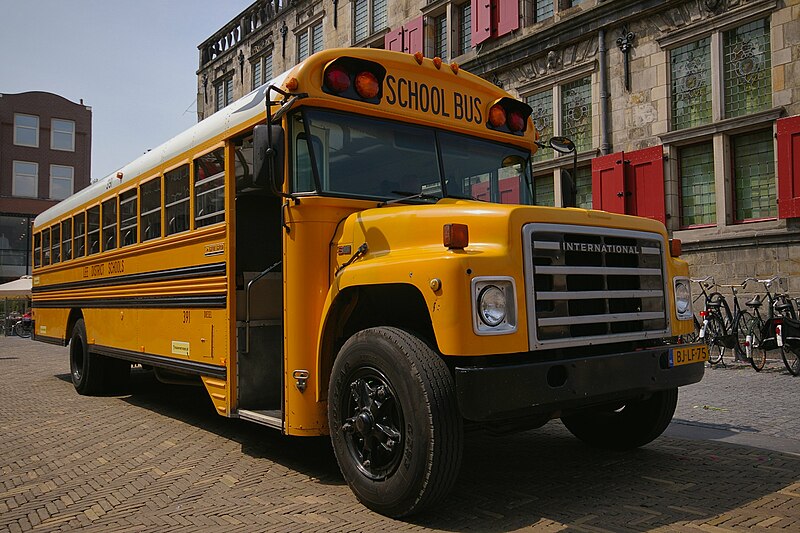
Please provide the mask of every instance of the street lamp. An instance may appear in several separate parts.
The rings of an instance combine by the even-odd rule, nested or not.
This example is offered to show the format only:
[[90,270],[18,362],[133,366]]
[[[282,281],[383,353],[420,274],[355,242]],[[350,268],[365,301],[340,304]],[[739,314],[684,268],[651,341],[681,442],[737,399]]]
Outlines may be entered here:
[[577,192],[575,182],[577,175],[577,150],[575,144],[570,138],[563,136],[554,136],[546,143],[536,141],[537,146],[544,148],[549,148],[562,154],[573,153],[573,168],[571,173],[560,168],[562,205],[564,207],[575,207],[577,202],[575,197]]

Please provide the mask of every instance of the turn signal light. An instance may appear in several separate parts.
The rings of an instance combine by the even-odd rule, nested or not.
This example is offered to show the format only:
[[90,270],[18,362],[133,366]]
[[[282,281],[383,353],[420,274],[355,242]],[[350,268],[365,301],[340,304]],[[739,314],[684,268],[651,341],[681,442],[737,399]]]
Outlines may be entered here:
[[670,253],[672,257],[680,257],[682,250],[682,243],[680,239],[670,239],[669,242],[670,249]]
[[443,226],[443,245],[449,249],[465,249],[469,244],[469,232],[467,224],[447,224]]

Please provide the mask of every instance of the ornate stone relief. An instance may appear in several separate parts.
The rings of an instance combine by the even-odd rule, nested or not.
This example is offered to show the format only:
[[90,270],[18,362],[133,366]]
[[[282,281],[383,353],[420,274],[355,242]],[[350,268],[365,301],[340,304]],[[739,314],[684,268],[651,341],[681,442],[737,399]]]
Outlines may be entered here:
[[498,74],[498,78],[504,83],[504,87],[522,87],[531,85],[544,78],[551,78],[555,81],[566,72],[570,72],[582,65],[589,65],[595,59],[597,52],[597,41],[595,37],[558,49],[551,49],[547,53],[534,58],[527,62],[516,66],[508,70]]

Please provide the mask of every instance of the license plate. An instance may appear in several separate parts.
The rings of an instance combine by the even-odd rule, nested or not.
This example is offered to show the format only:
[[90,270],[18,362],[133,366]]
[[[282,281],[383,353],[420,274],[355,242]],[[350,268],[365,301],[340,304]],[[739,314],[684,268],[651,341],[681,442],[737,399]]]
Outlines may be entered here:
[[671,367],[694,363],[705,362],[709,360],[708,346],[704,344],[699,344],[695,345],[689,345],[670,348],[669,365]]

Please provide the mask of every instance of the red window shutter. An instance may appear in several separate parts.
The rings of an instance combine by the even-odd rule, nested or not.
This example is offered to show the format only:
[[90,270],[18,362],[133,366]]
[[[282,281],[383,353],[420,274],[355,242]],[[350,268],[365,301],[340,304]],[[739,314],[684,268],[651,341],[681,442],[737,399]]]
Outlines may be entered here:
[[496,28],[496,37],[505,35],[519,29],[519,0],[496,0],[496,7],[497,11],[496,16],[497,23]]
[[781,219],[800,217],[800,115],[781,119],[777,120],[778,173],[778,214]]
[[520,180],[518,175],[513,177],[499,180],[500,203],[505,204],[520,204],[520,192],[519,188]]
[[[624,155],[628,161],[627,176],[626,199],[628,203],[627,214],[651,218],[666,224],[664,177],[663,149],[661,145],[628,153]],[[627,193],[631,193],[629,197]]]
[[476,183],[471,186],[470,196],[475,199],[485,201],[490,201],[490,196],[489,181]]
[[403,27],[399,28],[391,31],[385,35],[385,49],[399,52],[403,52]]
[[472,45],[475,46],[485,41],[491,37],[492,19],[491,0],[471,0],[472,37]]
[[593,209],[625,214],[625,166],[623,162],[625,156],[624,151],[595,158],[592,161],[592,191]]
[[417,52],[423,52],[423,17],[421,16],[416,19],[414,19],[403,26],[404,37],[403,38],[404,43],[403,44],[404,51],[411,54],[415,54]]

